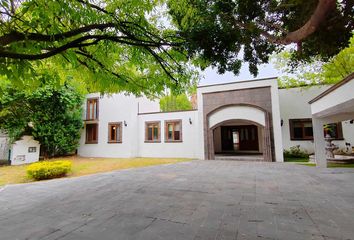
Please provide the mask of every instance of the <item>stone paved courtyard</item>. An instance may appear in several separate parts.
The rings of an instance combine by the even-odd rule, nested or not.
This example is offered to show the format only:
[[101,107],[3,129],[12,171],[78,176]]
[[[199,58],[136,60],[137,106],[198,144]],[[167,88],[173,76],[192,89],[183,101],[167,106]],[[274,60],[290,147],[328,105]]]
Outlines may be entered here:
[[28,184],[8,186],[0,191],[0,239],[8,240],[19,239],[93,239],[97,240],[106,239],[142,239],[146,240],[169,239],[198,239],[202,240],[213,239],[334,239],[354,239],[354,169],[325,169],[289,164],[222,161],[194,161],[191,162],[126,170],[69,179],[62,179]]

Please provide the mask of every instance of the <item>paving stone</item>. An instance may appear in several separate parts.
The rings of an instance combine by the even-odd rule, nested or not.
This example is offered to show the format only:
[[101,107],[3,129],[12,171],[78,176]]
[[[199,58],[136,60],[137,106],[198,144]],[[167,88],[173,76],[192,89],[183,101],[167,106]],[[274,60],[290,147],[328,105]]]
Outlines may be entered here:
[[65,240],[96,239],[121,239],[125,240],[136,239],[148,240],[165,239],[197,240],[218,239],[271,239],[354,240],[354,170],[342,170],[320,169],[291,164],[223,161],[192,161],[192,162],[132,169],[81,177],[7,186],[0,191],[0,240],[19,239]]

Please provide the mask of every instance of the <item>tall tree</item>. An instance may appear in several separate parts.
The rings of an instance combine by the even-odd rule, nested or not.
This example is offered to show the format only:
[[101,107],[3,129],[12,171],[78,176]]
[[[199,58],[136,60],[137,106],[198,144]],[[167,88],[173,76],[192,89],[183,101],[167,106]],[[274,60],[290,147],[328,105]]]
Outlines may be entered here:
[[[7,83],[1,85],[0,104],[0,129],[8,134],[12,142],[27,134],[32,136],[41,143],[41,149],[48,157],[70,153],[74,152],[78,145],[83,125],[82,120],[82,109],[83,95],[75,88],[67,84],[60,86],[48,82],[34,91],[26,91],[26,89],[17,88],[7,81]],[[47,76],[49,80],[52,76]]]
[[26,82],[29,78],[34,79],[41,78],[37,71],[39,66],[49,65],[51,72],[55,74],[60,70],[69,77],[82,79],[94,91],[109,92],[126,91],[138,94],[153,95],[169,88],[177,92],[188,86],[193,73],[186,64],[188,58],[181,47],[184,41],[175,31],[164,26],[161,22],[161,1],[153,0],[106,0],[102,1],[88,0],[58,0],[54,1],[40,0],[1,0],[0,5],[0,73],[13,81]]
[[[322,59],[327,59],[346,47],[352,31],[354,18],[353,13],[353,0],[336,1],[332,0],[263,0],[259,1],[249,0],[168,0],[169,9],[175,24],[181,31],[181,35],[187,40],[186,48],[190,54],[199,57],[198,63],[203,67],[212,66],[218,68],[219,74],[229,70],[238,75],[242,62],[248,62],[250,72],[257,76],[259,64],[267,63],[270,55],[275,50],[280,51],[288,44],[293,43],[298,46],[298,50],[293,59],[308,59],[312,56],[318,56]],[[239,53],[243,50],[243,56]]]
[[292,53],[288,50],[286,50],[274,55],[271,60],[279,71],[286,75],[279,78],[279,85],[282,87],[289,87],[320,84],[333,84],[343,79],[354,71],[354,34],[349,41],[349,46],[341,51],[327,62],[324,62],[317,57],[311,58],[311,61],[303,61],[297,64],[293,67],[291,67],[291,59]]

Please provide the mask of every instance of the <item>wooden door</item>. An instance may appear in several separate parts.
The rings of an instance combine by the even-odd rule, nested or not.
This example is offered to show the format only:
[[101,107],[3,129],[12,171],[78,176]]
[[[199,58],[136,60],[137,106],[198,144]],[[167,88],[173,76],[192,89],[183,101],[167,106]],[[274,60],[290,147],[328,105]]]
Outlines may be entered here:
[[249,125],[245,126],[238,126],[238,127],[240,134],[240,150],[251,151],[258,151],[259,149],[258,135],[258,131],[257,126],[253,125]]

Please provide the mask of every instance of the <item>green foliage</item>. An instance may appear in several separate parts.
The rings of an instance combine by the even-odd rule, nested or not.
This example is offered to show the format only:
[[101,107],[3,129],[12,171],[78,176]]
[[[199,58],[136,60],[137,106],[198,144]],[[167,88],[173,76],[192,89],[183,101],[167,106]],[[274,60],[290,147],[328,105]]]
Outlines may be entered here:
[[69,161],[45,161],[41,162],[33,163],[26,168],[27,174],[27,176],[36,180],[38,180],[51,179],[65,176],[71,169],[72,165],[73,164]]
[[[159,11],[162,7],[164,1],[148,0],[112,0],[98,1],[78,0],[74,1],[68,0],[49,1],[45,0],[29,0],[17,1],[3,0],[0,5],[0,74],[18,85],[39,85],[41,77],[45,73],[54,76],[60,76],[60,79],[67,81],[71,80],[84,82],[90,92],[111,93],[125,91],[138,95],[156,96],[167,88],[177,93],[182,92],[189,87],[190,83],[196,80],[196,72],[188,66],[189,57],[181,46],[184,41],[175,30],[163,24],[163,11]],[[15,8],[11,3],[15,2]]]
[[[253,75],[257,75],[259,65],[268,62],[269,56],[274,50],[281,51],[286,43],[280,43],[284,36],[302,27],[312,15],[317,5],[318,0],[265,1],[243,0],[168,0],[168,7],[174,23],[181,32],[180,34],[187,40],[185,46],[190,55],[196,56],[195,63],[204,68],[208,66],[216,67],[221,74],[227,71],[231,71],[235,74],[239,73],[243,61],[249,63],[249,70]],[[301,41],[301,51],[293,55],[292,61],[304,60],[308,62],[311,56],[317,56],[321,59],[327,59],[336,54],[346,46],[351,35],[353,20],[352,1],[342,1],[329,15],[326,21],[321,22],[321,26],[313,33]]]
[[160,99],[160,107],[161,111],[165,112],[166,111],[170,111],[187,110],[191,110],[192,108],[192,104],[185,93],[180,95],[169,95],[165,96]]
[[284,156],[284,158],[302,158],[300,159],[307,158],[308,160],[309,154],[307,152],[300,149],[300,145],[295,145],[297,146],[290,147],[290,149],[288,150],[284,150],[283,154]]
[[317,57],[312,57],[310,62],[300,62],[294,67],[291,66],[291,59],[292,55],[291,51],[284,51],[272,56],[272,61],[276,69],[288,75],[279,78],[279,87],[289,87],[304,86],[322,84],[333,84],[338,82],[353,72],[354,66],[354,34],[349,41],[349,46],[341,51],[327,62],[324,62]]
[[83,95],[73,87],[67,84],[59,86],[50,82],[32,91],[28,91],[17,88],[10,84],[5,84],[0,88],[1,92],[0,97],[0,129],[4,130],[9,136],[12,142],[27,134],[31,135],[41,143],[41,148],[44,152],[49,157],[71,153],[76,150],[79,143],[81,129],[83,125],[82,120],[82,109]]

